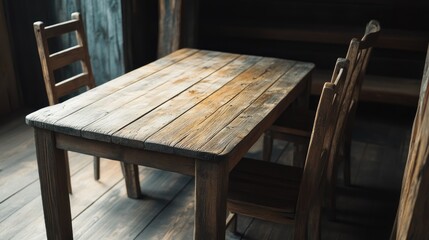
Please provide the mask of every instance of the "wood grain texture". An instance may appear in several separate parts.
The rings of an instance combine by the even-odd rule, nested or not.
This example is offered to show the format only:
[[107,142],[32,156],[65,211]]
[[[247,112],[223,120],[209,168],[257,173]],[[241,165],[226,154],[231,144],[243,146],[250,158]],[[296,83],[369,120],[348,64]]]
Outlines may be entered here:
[[424,71],[423,73],[422,84],[420,92],[420,97],[417,111],[413,126],[407,162],[405,169],[401,191],[401,195],[395,224],[392,232],[391,239],[425,239],[429,238],[429,233],[427,229],[429,222],[427,217],[429,213],[429,172],[428,168],[429,160],[429,114],[428,110],[429,96],[429,90],[428,86],[429,78],[429,47],[428,49]]
[[45,222],[47,231],[47,237],[50,239],[69,239],[73,237],[71,222],[70,204],[67,189],[66,161],[64,155],[64,151],[55,148],[55,138],[53,133],[42,129],[35,129],[36,148],[40,182],[41,186],[42,198],[44,209]]
[[[95,87],[95,83],[90,62],[86,36],[82,20],[80,13],[75,12],[71,14],[72,20],[62,23],[49,26],[48,29],[50,34],[47,34],[45,23],[38,21],[33,24],[43,75],[47,94],[50,106],[56,104],[60,101],[60,98],[70,94],[85,86],[88,89]],[[49,47],[48,41],[59,34],[63,34],[67,31],[75,36],[75,44],[77,44],[62,50],[56,51]],[[78,73],[74,72],[72,76],[66,79],[58,79],[55,74],[55,71],[70,65],[78,61],[79,63],[80,61],[81,69]]]
[[84,18],[87,35],[89,52],[91,57],[91,61],[95,79],[97,85],[105,83],[125,73],[124,53],[123,46],[124,45],[123,34],[122,21],[121,0],[108,0],[106,1],[75,1],[80,4],[82,14]]
[[[267,129],[287,106],[301,93],[305,90],[307,84],[305,79],[312,70],[315,65],[303,63],[296,63],[294,67],[281,76],[277,82],[272,85],[260,96],[255,101],[251,106],[246,109],[236,118],[232,121],[221,131],[204,145],[203,149],[211,148],[215,143],[217,146],[216,152],[220,155],[225,155],[232,154],[236,147],[240,142],[244,145],[253,144],[264,129]],[[239,134],[234,134],[236,130],[240,132]],[[243,140],[248,138],[249,142]],[[257,126],[252,128],[251,126]]]
[[[44,221],[39,182],[36,181],[22,189],[25,191],[20,192],[1,204],[0,211],[6,219],[0,223],[0,228],[9,230],[0,234],[3,239],[46,239],[46,231],[44,227]],[[123,180],[119,163],[105,160],[101,162],[104,178],[98,182],[92,180],[91,157],[75,153],[70,154],[72,177],[72,183],[74,187],[74,194],[70,196],[71,212],[72,218],[75,218],[93,204],[97,199]],[[24,219],[20,216],[27,216]]]
[[148,225],[145,230],[135,238],[139,240],[152,239],[186,239],[193,234],[194,216],[194,204],[195,186],[194,181],[192,178],[183,189],[180,195],[174,200],[174,204],[168,205],[155,220]]
[[228,173],[229,175],[227,161],[212,162],[208,161],[196,161],[195,172],[195,204],[194,235],[194,239],[208,239],[212,240],[219,239],[225,239],[226,202],[228,186]]
[[[193,129],[187,132],[187,135],[183,137],[179,136],[180,140],[175,143],[176,148],[194,149],[193,148],[197,149],[201,147],[201,145],[196,143],[205,143],[208,141],[221,130],[230,122],[239,117],[242,112],[247,110],[252,107],[260,96],[266,93],[267,97],[273,97],[269,89],[287,71],[293,66],[291,62],[282,62],[278,63],[274,62],[267,66],[264,73],[256,77],[253,77],[253,82],[235,96],[228,100],[227,104],[223,105],[197,125],[193,125]],[[260,110],[255,107],[248,114],[243,117],[256,117]],[[292,81],[289,81],[293,83],[293,79],[288,79]],[[277,103],[276,99],[272,99]],[[264,116],[264,112],[260,115]],[[245,124],[241,126],[248,126]],[[265,102],[266,98],[262,101]]]
[[145,140],[163,127],[168,124],[205,99],[211,97],[210,95],[215,94],[216,88],[222,86],[233,89],[241,87],[237,82],[232,83],[231,81],[257,62],[261,60],[261,57],[245,56],[241,56],[229,64],[213,74],[200,81],[198,85],[193,86],[164,104],[157,108],[157,112],[151,112],[140,118],[126,127],[116,132],[112,138],[114,143],[124,144],[124,136],[128,137],[126,143],[136,147],[144,147],[144,145],[140,142]]
[[[213,159],[217,156],[229,154],[243,138],[248,138],[242,146],[250,145],[259,138],[260,131],[256,130],[250,135],[251,130],[267,128],[287,105],[305,89],[306,83],[301,85],[301,81],[307,81],[309,74],[315,66],[312,64],[272,58],[266,58],[200,50],[171,65],[167,65],[155,72],[150,71],[152,67],[148,65],[101,86],[95,90],[79,96],[79,101],[68,100],[55,109],[44,109],[38,114],[27,116],[27,122],[36,126],[40,124],[45,128],[71,135],[108,142],[155,151],[205,159]],[[228,129],[234,129],[234,140],[228,139]],[[152,63],[156,66],[158,62],[166,61],[164,58]],[[152,72],[153,74],[137,74],[141,72]],[[217,134],[223,130],[225,137]],[[169,59],[178,53],[165,57]],[[245,147],[240,150],[243,155]],[[235,127],[228,126],[231,122]],[[179,51],[193,51],[189,49]]]
[[[114,90],[125,87],[136,82],[142,78],[149,76],[195,53],[197,50],[186,49],[182,49],[166,57],[147,65],[143,68],[141,68],[123,75],[115,79],[115,84],[111,86],[108,83],[97,87],[97,92],[89,91],[80,95],[80,99],[72,98],[58,105],[52,107],[39,110],[38,114],[31,114],[26,118],[27,124],[48,128],[58,120],[71,114],[86,106],[88,104],[101,99],[109,95]],[[40,121],[44,121],[43,125]],[[36,124],[40,122],[40,126]]]
[[162,57],[172,52],[176,51],[179,47],[181,35],[182,5],[182,0],[158,0],[159,8],[159,16],[158,27],[159,31],[158,38],[158,57]]
[[[91,116],[90,121],[98,120],[85,126],[86,122],[79,123],[84,126],[81,134],[88,138],[105,138],[104,141],[110,141],[110,135],[125,127],[131,122],[155,110],[157,112],[160,106],[170,101],[179,94],[185,91],[192,91],[193,86],[200,82],[204,78],[212,74],[238,57],[238,55],[228,54],[221,56],[215,53],[208,53],[200,58],[198,58],[198,54],[193,55],[197,58],[189,58],[189,61],[200,61],[203,63],[196,67],[190,64],[177,65],[172,69],[167,68],[152,76],[138,83],[144,84],[146,86],[133,85],[120,91],[126,94],[124,98],[119,99],[113,104],[109,104],[109,108],[104,107],[107,101],[111,101],[116,96],[119,91],[114,93],[103,101],[97,102],[95,106],[99,108],[102,112],[101,117],[96,116],[92,105],[89,109]],[[151,86],[146,83],[156,83],[156,85]],[[174,112],[172,108],[169,113]],[[100,133],[106,136],[99,136]]]
[[145,151],[138,149],[125,147],[115,144],[108,143],[85,139],[61,134],[57,134],[56,139],[56,143],[58,148],[89,154],[93,154],[111,159],[117,159],[127,163],[139,164],[150,167],[157,168],[189,175],[194,175],[194,171],[195,161],[192,159],[184,157],[170,155],[162,153],[150,151]]
[[144,199],[140,200],[130,199],[126,197],[125,187],[122,181],[113,187],[109,192],[102,196],[87,210],[75,218],[73,223],[75,231],[74,235],[76,239],[89,239],[93,238],[114,239],[135,239],[140,232],[142,226],[147,226],[169,205],[189,182],[191,178],[180,174],[144,167],[140,171],[140,180],[142,183],[141,187],[144,193]]
[[[225,239],[226,199],[229,171],[284,109],[301,94],[305,93],[314,64],[282,59],[241,55],[221,52],[189,49],[180,51],[181,53],[192,52],[170,64],[162,64],[165,60],[177,56],[177,52],[152,64],[141,68],[65,102],[39,111],[27,116],[27,123],[35,127],[43,126],[45,132],[50,134],[54,150],[63,149],[120,160],[126,164],[125,173],[134,173],[134,178],[127,178],[127,188],[134,188],[129,193],[134,197],[139,195],[137,174],[137,169],[131,169],[129,164],[143,165],[195,176],[195,230],[194,235],[196,239]],[[61,233],[61,229],[50,228],[49,231]],[[144,126],[150,131],[135,130]],[[149,123],[154,123],[154,130],[150,129]],[[165,117],[159,124],[156,119]],[[221,141],[214,140],[217,136]],[[62,207],[58,212],[65,211]]]

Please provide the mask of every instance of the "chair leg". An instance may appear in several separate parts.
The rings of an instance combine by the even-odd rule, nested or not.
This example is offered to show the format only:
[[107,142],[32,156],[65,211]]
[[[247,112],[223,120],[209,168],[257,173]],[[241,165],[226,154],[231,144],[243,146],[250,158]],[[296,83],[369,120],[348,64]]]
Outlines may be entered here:
[[67,177],[68,175],[67,179],[68,183],[67,181],[68,190],[69,194],[72,194],[71,178],[70,171],[70,167],[69,163],[68,152],[66,151],[64,151],[65,159],[66,163],[66,167]]
[[94,170],[94,178],[95,180],[99,180],[100,178],[100,158],[96,156],[94,156],[93,164]]
[[273,146],[273,140],[271,130],[266,130],[264,134],[263,147],[263,160],[266,161],[271,161],[272,150]]

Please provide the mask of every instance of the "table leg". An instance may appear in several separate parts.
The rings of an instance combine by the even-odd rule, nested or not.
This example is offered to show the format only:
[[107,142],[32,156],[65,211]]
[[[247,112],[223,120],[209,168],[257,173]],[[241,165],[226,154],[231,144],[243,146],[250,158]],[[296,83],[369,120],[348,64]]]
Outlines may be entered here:
[[226,202],[228,182],[228,175],[227,161],[216,162],[208,161],[200,161],[196,160],[195,167],[195,214],[194,235],[194,239],[199,240],[203,239],[206,240],[216,240],[225,239]]
[[293,107],[294,107],[297,109],[308,110],[310,105],[311,86],[312,82],[312,76],[310,72],[306,77],[302,80],[305,85],[305,89],[304,90],[297,98]]
[[127,193],[128,197],[131,198],[137,199],[142,198],[142,196],[139,179],[139,174],[138,165],[121,162],[121,165],[126,185]]
[[72,227],[72,223],[69,198],[67,185],[68,177],[66,167],[66,162],[64,150],[56,149],[55,134],[49,131],[35,128],[35,132],[36,150],[43,206],[47,236],[48,239],[73,239]]

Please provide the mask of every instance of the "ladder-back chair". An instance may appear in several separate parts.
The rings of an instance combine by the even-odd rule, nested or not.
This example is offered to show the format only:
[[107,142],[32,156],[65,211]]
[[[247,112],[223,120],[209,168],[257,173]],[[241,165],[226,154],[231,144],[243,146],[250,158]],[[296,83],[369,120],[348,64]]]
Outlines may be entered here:
[[346,118],[339,116],[343,113],[341,108],[345,99],[344,94],[347,88],[346,81],[348,61],[344,59],[338,59],[331,80],[324,85],[317,110],[304,168],[283,165],[267,161],[248,159],[242,159],[230,173],[228,198],[227,205],[230,212],[269,221],[286,224],[294,224],[294,239],[320,239],[320,215],[326,181],[324,181],[329,157],[334,146],[339,144],[340,138],[337,132],[343,130],[336,127],[340,124],[338,120]]
[[[91,66],[87,42],[82,19],[80,13],[75,12],[71,14],[71,20],[49,26],[45,26],[43,22],[39,21],[34,23],[34,29],[44,80],[45,86],[50,106],[51,105],[57,104],[61,98],[75,92],[84,87],[90,89],[95,87],[95,82]],[[54,38],[69,33],[75,32],[77,45],[54,53],[51,52],[48,45],[48,39]],[[60,69],[75,63],[80,61],[82,72],[64,80],[58,81],[55,78],[54,72]],[[98,180],[100,176],[100,162],[99,157],[94,156],[94,178]],[[70,172],[69,174],[69,191],[71,194]],[[66,161],[68,165],[68,156],[66,151]]]
[[[347,82],[352,82],[352,88],[347,91],[351,96],[349,106],[342,109],[348,112],[344,132],[340,133],[343,134],[341,148],[338,156],[331,156],[330,161],[336,161],[329,165],[328,174],[328,206],[330,210],[330,217],[335,219],[335,189],[338,163],[342,160],[344,163],[344,181],[346,185],[350,185],[350,160],[351,142],[353,122],[356,111],[361,88],[365,75],[367,66],[371,52],[377,41],[381,29],[379,22],[375,20],[372,20],[367,24],[364,36],[360,40],[356,39],[352,39],[349,45],[346,57],[350,63],[350,70],[348,71]],[[269,161],[271,157],[273,139],[279,139],[294,142],[296,147],[295,153],[302,149],[307,149],[308,144],[315,113],[315,112],[290,109],[284,113],[264,135],[263,159]]]

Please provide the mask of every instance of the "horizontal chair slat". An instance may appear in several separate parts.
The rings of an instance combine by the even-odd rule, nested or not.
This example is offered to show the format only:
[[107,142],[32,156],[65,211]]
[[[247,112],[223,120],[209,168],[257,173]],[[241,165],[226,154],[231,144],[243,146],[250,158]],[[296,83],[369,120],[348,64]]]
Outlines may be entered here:
[[61,68],[76,61],[81,60],[85,54],[84,55],[84,50],[82,46],[78,45],[77,45],[50,55],[49,60],[50,64],[54,71],[55,70]]
[[88,86],[90,85],[89,81],[89,77],[87,73],[82,73],[57,83],[56,82],[55,89],[56,87],[57,96],[60,97],[64,96],[75,90],[79,89],[81,87]]
[[73,19],[73,20],[68,21],[52,25],[48,26],[45,27],[45,32],[46,38],[49,38],[62,35],[63,34],[68,33],[72,31],[76,31],[78,28],[78,20]]

